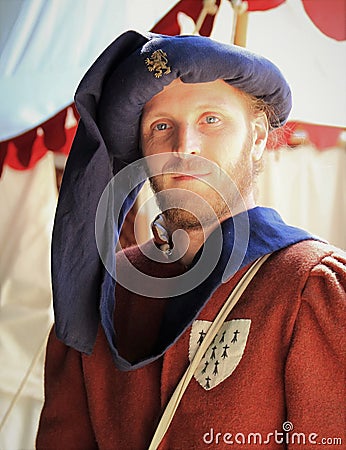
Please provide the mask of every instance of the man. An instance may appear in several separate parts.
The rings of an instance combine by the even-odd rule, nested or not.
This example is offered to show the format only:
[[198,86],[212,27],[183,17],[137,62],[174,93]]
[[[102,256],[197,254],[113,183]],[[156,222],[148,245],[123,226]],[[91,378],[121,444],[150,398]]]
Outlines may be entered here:
[[[56,322],[47,347],[45,399],[37,440],[37,448],[92,449],[191,449],[265,446],[272,449],[309,448],[327,438],[342,438],[344,418],[342,331],[345,302],[345,254],[301,230],[285,225],[275,211],[255,205],[254,182],[270,130],[286,122],[291,106],[290,90],[280,71],[269,61],[237,47],[224,45],[203,37],[147,35],[127,32],[110,45],[88,72],[77,91],[76,100],[81,119],[62,185],[53,238],[53,285]],[[154,240],[114,254],[120,226],[147,176],[163,213],[153,221]],[[243,293],[234,300],[246,276],[249,283]],[[258,271],[250,282],[250,270]],[[226,306],[225,318],[219,318]],[[182,389],[180,380],[188,380]]]

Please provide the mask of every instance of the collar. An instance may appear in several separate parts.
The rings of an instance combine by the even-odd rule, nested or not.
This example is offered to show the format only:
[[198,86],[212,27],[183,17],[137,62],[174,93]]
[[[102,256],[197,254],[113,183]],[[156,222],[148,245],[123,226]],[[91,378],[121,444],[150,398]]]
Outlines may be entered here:
[[160,213],[154,220],[151,224],[151,228],[153,235],[153,239],[156,246],[168,257],[171,255],[173,249],[173,245],[170,233],[166,227],[165,222],[164,216]]

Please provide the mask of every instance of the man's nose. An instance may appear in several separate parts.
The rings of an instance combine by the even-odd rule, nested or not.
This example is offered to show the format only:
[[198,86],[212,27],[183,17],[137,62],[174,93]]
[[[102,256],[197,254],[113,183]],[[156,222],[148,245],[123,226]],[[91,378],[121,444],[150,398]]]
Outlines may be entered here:
[[176,133],[174,146],[173,151],[177,156],[182,158],[186,155],[199,155],[201,151],[200,147],[201,147],[200,137],[198,131],[193,125],[185,125],[178,128]]

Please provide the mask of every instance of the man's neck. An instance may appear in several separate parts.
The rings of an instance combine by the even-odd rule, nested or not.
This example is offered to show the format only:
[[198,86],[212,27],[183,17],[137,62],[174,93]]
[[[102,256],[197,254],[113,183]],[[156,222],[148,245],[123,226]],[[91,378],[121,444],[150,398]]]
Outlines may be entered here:
[[[208,226],[190,229],[191,230],[185,230],[188,236],[188,245],[185,244],[185,248],[182,249],[182,251],[187,247],[186,251],[180,259],[179,262],[185,266],[185,267],[189,267],[191,264],[195,255],[202,246],[211,233],[219,226],[219,222],[215,223]],[[178,247],[179,252],[179,245],[181,245],[182,240],[177,240],[176,244]]]
[[182,230],[177,230],[174,224],[167,223],[173,242],[175,248],[178,253],[182,255],[179,260],[180,263],[186,267],[190,266],[196,254],[210,235],[221,223],[229,218],[254,207],[255,203],[254,199],[251,195],[242,205],[233,209],[232,213],[226,214],[217,220],[205,225],[202,227],[195,227]]

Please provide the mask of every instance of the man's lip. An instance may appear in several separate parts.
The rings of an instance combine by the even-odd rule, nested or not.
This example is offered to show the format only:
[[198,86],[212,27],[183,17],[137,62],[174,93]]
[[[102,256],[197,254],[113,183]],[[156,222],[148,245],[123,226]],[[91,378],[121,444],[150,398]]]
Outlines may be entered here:
[[194,174],[188,173],[184,173],[180,174],[176,174],[171,177],[175,180],[177,180],[182,181],[196,179],[200,179],[205,177],[209,175],[211,173],[198,173]]

